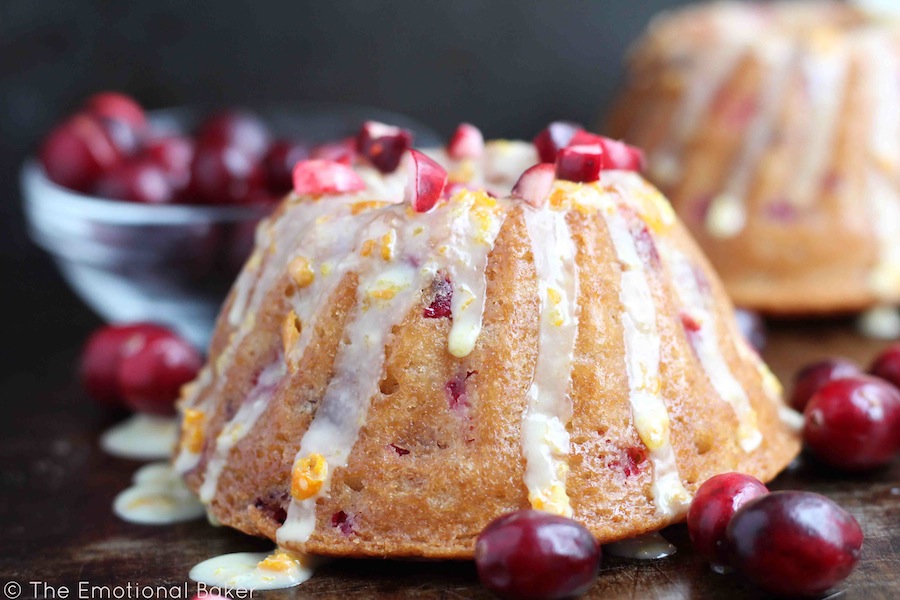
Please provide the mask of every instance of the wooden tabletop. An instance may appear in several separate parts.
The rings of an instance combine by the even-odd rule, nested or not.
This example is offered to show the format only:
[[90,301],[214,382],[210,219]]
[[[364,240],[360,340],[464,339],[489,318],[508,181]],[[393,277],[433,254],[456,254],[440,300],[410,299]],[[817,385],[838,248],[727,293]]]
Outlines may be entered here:
[[[48,357],[45,367],[14,376],[0,385],[0,577],[0,598],[17,583],[22,586],[20,598],[53,597],[39,582],[70,588],[69,598],[78,598],[78,585],[185,585],[189,569],[201,560],[227,552],[270,550],[271,544],[199,521],[164,527],[142,526],[122,522],[111,513],[113,496],[126,487],[139,463],[110,457],[98,449],[98,435],[116,420],[91,406],[71,376],[75,350]],[[770,486],[774,489],[802,489],[824,493],[852,512],[863,527],[866,538],[859,567],[846,582],[832,591],[833,598],[900,599],[900,460],[878,472],[854,476],[833,473],[802,456]],[[307,583],[291,590],[254,593],[256,598],[408,597],[491,598],[479,584],[472,563],[363,560],[341,560],[328,563]],[[599,599],[720,598],[735,600],[766,597],[736,575],[715,575],[704,560],[693,553],[683,525],[668,528],[663,534],[679,548],[675,556],[657,561],[636,561],[606,556],[598,583],[586,597]],[[781,324],[771,333],[766,355],[776,373],[785,381],[804,363],[832,354],[846,355],[866,364],[885,344],[858,337],[847,323]]]

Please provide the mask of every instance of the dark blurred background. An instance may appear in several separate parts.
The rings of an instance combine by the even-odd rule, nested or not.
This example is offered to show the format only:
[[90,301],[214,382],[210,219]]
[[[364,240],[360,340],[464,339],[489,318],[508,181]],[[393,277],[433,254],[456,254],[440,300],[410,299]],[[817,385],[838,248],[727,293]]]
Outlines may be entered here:
[[39,380],[57,355],[66,354],[99,322],[60,281],[48,259],[27,240],[19,207],[18,168],[51,125],[96,90],[111,89],[131,93],[149,109],[184,104],[249,107],[312,101],[340,101],[389,109],[410,115],[447,136],[461,119],[478,124],[488,137],[530,137],[551,119],[563,118],[594,124],[610,101],[622,76],[622,61],[628,45],[657,11],[685,2],[676,0],[375,1],[371,0],[328,1],[284,0],[278,2],[170,0],[0,0],[0,184],[6,200],[0,204],[0,307],[0,379],[22,378]]

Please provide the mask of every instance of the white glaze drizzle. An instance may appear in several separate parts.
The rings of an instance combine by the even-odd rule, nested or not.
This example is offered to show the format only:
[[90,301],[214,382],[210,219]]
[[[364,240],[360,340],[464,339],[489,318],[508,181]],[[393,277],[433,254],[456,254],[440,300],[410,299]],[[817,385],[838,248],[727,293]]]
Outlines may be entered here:
[[757,448],[762,440],[762,435],[757,426],[757,416],[742,385],[734,376],[723,356],[721,342],[718,335],[719,328],[713,307],[710,306],[710,298],[702,292],[698,284],[692,262],[681,252],[665,243],[661,243],[660,248],[669,265],[675,290],[684,309],[700,328],[690,333],[689,338],[707,376],[720,398],[731,406],[738,420],[737,440],[743,450],[749,452]]
[[123,458],[142,460],[150,460],[167,458],[172,455],[177,441],[178,423],[174,417],[163,417],[138,413],[112,427],[101,436],[100,441],[101,448],[109,454]]
[[257,591],[290,588],[307,581],[312,575],[315,567],[322,560],[312,556],[281,550],[277,550],[270,554],[245,552],[226,554],[208,559],[196,565],[190,570],[189,577],[194,581],[218,588],[230,590],[250,590]]
[[657,531],[629,539],[604,545],[603,550],[605,554],[627,558],[642,560],[653,560],[665,558],[674,555],[677,551],[676,547],[665,539]]
[[523,213],[534,259],[541,307],[538,340],[538,352],[534,378],[527,393],[528,405],[523,419],[522,436],[523,453],[526,461],[525,482],[532,507],[570,517],[572,512],[566,489],[570,443],[567,427],[573,412],[572,403],[568,393],[578,328],[578,274],[576,260],[576,248],[566,221],[566,212],[546,209],[537,210],[523,204]]
[[168,463],[154,463],[138,469],[133,478],[133,485],[117,495],[113,503],[113,511],[121,519],[133,523],[153,525],[165,525],[200,518],[206,513],[203,506]]

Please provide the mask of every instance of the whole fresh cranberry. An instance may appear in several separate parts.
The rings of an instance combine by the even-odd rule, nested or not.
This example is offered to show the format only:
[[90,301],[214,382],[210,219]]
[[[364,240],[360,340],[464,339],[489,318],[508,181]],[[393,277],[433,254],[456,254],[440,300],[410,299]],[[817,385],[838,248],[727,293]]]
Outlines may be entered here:
[[147,121],[145,112],[138,102],[129,96],[116,92],[101,92],[93,95],[85,101],[84,107],[86,111],[91,113],[102,119],[108,119],[128,124],[133,130],[143,133],[147,127]]
[[876,357],[869,370],[871,374],[887,381],[897,387],[900,387],[900,344],[892,344]]
[[167,330],[160,326],[148,323],[137,323],[135,324],[106,326],[98,329],[87,340],[81,354],[80,375],[84,387],[89,396],[99,404],[109,407],[123,407],[118,377],[118,371],[126,347],[132,348],[137,345],[142,345],[149,339],[168,334]]
[[726,531],[726,535],[731,565],[758,586],[771,593],[784,596],[809,596],[821,594],[847,577],[858,561],[864,536],[857,521],[845,510],[824,496],[808,492],[784,492],[769,493],[748,503],[735,514]]
[[50,180],[64,187],[81,192],[89,192],[103,173],[122,161],[122,153],[110,136],[109,132],[97,118],[88,114],[77,114],[53,129],[43,142],[39,151],[39,158],[45,172]]
[[484,585],[502,598],[533,599],[568,598],[582,593],[591,587],[598,574],[601,552],[598,543],[590,532],[574,520],[536,510],[521,510],[497,518],[486,527],[478,537],[475,550],[475,561],[479,577]]
[[147,142],[143,150],[143,156],[163,170],[168,180],[176,191],[184,190],[189,183],[191,166],[195,150],[194,141],[189,137],[177,135],[170,135],[153,139]]
[[308,159],[310,150],[307,146],[296,141],[285,139],[280,139],[272,143],[264,158],[263,163],[266,173],[266,182],[269,192],[276,196],[282,196],[290,192],[293,187],[293,170],[298,161]]
[[138,160],[125,163],[117,166],[103,175],[98,182],[96,188],[96,193],[103,197],[149,204],[163,204],[171,202],[174,197],[174,189],[164,171],[155,163],[148,160]]
[[735,512],[752,499],[768,493],[767,487],[754,477],[739,473],[726,473],[712,477],[701,485],[691,504],[687,518],[687,524],[690,537],[697,552],[716,564],[725,565],[728,561],[728,550],[725,540],[725,531]]
[[863,470],[881,466],[889,462],[900,448],[900,392],[894,386],[874,377],[856,376],[831,381],[820,388],[810,400],[804,412],[805,425],[803,435],[806,445],[816,457],[828,465],[846,470]]
[[831,381],[847,377],[853,377],[861,374],[860,369],[851,361],[841,358],[831,358],[811,364],[798,371],[794,379],[794,386],[790,400],[791,407],[799,412],[803,412],[812,396],[823,386]]
[[135,411],[160,415],[175,415],[175,405],[181,386],[195,378],[202,365],[202,356],[190,344],[171,332],[150,338],[144,344],[125,347],[118,371],[119,386],[126,405]]
[[270,140],[269,130],[265,123],[256,115],[250,112],[241,110],[229,110],[215,114],[204,122],[200,127],[196,135],[198,146],[225,147],[236,148],[249,156],[254,161],[260,159],[267,150]]
[[215,204],[246,204],[254,197],[254,192],[265,187],[265,174],[262,165],[249,154],[234,146],[220,146],[209,144],[198,144],[191,167],[191,195],[197,202]]
[[582,126],[576,123],[563,121],[557,121],[551,123],[534,138],[533,143],[538,153],[542,163],[555,163],[559,150],[568,146],[572,138],[578,131],[582,130]]
[[765,346],[767,337],[765,321],[757,312],[741,309],[735,309],[734,313],[738,328],[745,338],[757,352],[761,352]]

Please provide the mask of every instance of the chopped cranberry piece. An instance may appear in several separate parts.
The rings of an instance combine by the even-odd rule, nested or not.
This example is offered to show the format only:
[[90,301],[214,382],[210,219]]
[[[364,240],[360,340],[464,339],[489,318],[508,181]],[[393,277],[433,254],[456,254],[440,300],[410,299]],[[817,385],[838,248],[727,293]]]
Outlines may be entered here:
[[572,138],[578,130],[582,130],[582,126],[576,123],[560,121],[550,123],[550,124],[534,138],[533,142],[542,163],[556,163],[557,154],[561,149],[569,145]]
[[309,158],[333,161],[348,165],[353,163],[357,154],[356,148],[357,144],[356,139],[352,137],[348,137],[341,140],[321,144],[312,148],[310,152]]
[[805,425],[803,433],[805,443],[815,456],[830,466],[846,470],[865,470],[888,464],[900,447],[900,390],[882,380],[866,376],[855,376],[832,381],[819,388],[809,401],[804,412]]
[[124,349],[118,372],[119,383],[126,405],[135,411],[161,415],[175,415],[175,404],[181,387],[195,378],[203,362],[202,355],[187,342],[170,331],[165,334],[149,338],[143,344],[127,345]]
[[609,466],[622,471],[626,477],[637,475],[641,472],[641,465],[648,459],[648,451],[643,447],[629,447],[621,452],[620,458],[610,461]]
[[781,596],[817,596],[846,578],[858,562],[863,538],[862,530],[856,520],[845,510],[827,498],[816,493],[779,491],[764,495],[753,500],[736,512],[725,532],[731,565],[763,590]]
[[450,140],[447,147],[447,153],[450,158],[455,160],[472,159],[478,159],[483,155],[484,149],[484,138],[480,130],[473,125],[466,123],[462,123],[457,128]]
[[333,514],[331,518],[331,523],[332,527],[339,529],[341,533],[348,536],[353,533],[353,521],[351,517],[347,515],[347,513],[343,511],[338,512]]
[[81,192],[89,192],[101,175],[122,160],[121,152],[111,138],[106,128],[93,116],[85,114],[78,114],[53,129],[43,142],[39,152],[39,157],[45,172],[50,180],[64,187]]
[[287,512],[281,503],[277,503],[273,500],[267,501],[261,498],[257,498],[254,505],[257,509],[266,514],[267,517],[278,524],[284,524],[287,518]]
[[660,264],[660,256],[655,242],[646,223],[635,214],[630,214],[630,229],[639,255],[644,263],[655,267]]
[[892,344],[876,357],[869,370],[871,374],[887,381],[897,387],[900,387],[900,344]]
[[363,125],[357,137],[357,149],[360,155],[366,157],[373,166],[383,173],[390,173],[396,170],[399,165],[404,153],[412,146],[413,134],[408,130],[373,121],[367,121]]
[[599,145],[603,151],[601,163],[601,169],[618,170],[639,171],[643,168],[644,160],[643,152],[639,149],[623,142],[588,132],[580,129],[572,137],[568,145],[572,146],[587,145]]
[[143,133],[147,127],[147,121],[145,113],[139,103],[129,96],[115,92],[102,92],[93,95],[85,102],[84,107],[86,111],[95,115],[99,118],[112,120],[127,124],[132,130]]
[[103,197],[148,204],[162,204],[169,203],[173,200],[175,190],[163,170],[155,163],[145,159],[133,161],[120,165],[104,174],[96,184],[96,193]]
[[184,190],[190,181],[190,172],[195,150],[194,142],[191,138],[184,136],[172,135],[152,139],[144,147],[143,156],[161,168],[166,175],[175,190]]
[[701,327],[700,323],[690,314],[686,312],[681,312],[680,317],[683,327],[688,334],[692,334],[700,331]]
[[169,334],[167,329],[157,325],[148,323],[135,323],[137,324],[106,326],[98,329],[87,340],[81,354],[80,374],[84,388],[90,397],[100,404],[109,407],[124,407],[118,376],[119,366],[125,353],[125,349],[144,345],[147,340]]
[[578,146],[569,146],[560,150],[557,155],[556,164],[556,177],[565,180],[583,183],[591,183],[599,180],[602,168],[602,161],[603,151],[601,145],[582,145]]
[[410,150],[409,155],[408,179],[405,191],[405,200],[411,204],[416,212],[426,212],[432,209],[440,198],[447,183],[447,172],[436,162],[424,154],[416,150]]
[[433,298],[429,306],[424,309],[423,314],[424,318],[452,318],[452,313],[451,308],[453,291],[451,283],[446,274],[439,274],[433,281],[431,287]]
[[[738,328],[744,337],[757,352],[761,352],[765,347],[767,339],[767,334],[765,321],[759,313],[743,309],[735,309],[734,313]],[[707,283],[707,289],[709,284]]]
[[264,158],[263,162],[266,173],[266,181],[269,192],[277,196],[282,196],[290,192],[293,186],[293,168],[299,161],[307,159],[309,155],[309,148],[303,144],[290,140],[282,139],[276,141],[271,145]]
[[790,400],[791,407],[799,412],[803,412],[812,396],[823,386],[830,381],[847,377],[853,377],[860,374],[860,370],[855,364],[848,360],[840,358],[833,358],[811,364],[798,371],[794,379],[794,386]]
[[252,113],[240,110],[230,110],[217,113],[205,121],[200,127],[197,134],[197,146],[208,146],[218,148],[227,147],[239,150],[248,156],[250,161],[254,162],[262,157],[269,145],[270,135],[268,128],[260,118]]
[[556,169],[553,163],[540,163],[529,168],[522,174],[512,189],[511,197],[523,200],[534,207],[539,208],[545,204],[554,184],[556,177]]
[[249,154],[234,146],[219,146],[200,143],[197,147],[191,168],[191,191],[195,200],[215,204],[247,204],[255,192],[265,186],[265,175],[261,165]]
[[530,599],[567,598],[576,596],[588,590],[597,578],[600,564],[601,550],[594,536],[579,523],[571,519],[535,510],[521,510],[498,517],[482,531],[476,542],[475,561],[479,577],[485,586],[502,598]]
[[469,406],[468,397],[466,390],[466,383],[469,377],[476,373],[475,371],[468,371],[464,376],[461,374],[450,380],[445,385],[445,396],[451,409],[463,408]]
[[715,564],[728,565],[728,548],[726,542],[726,529],[736,511],[753,499],[769,492],[765,485],[753,477],[739,473],[726,473],[712,477],[701,485],[691,504],[687,517],[688,531],[696,551]]
[[294,168],[293,175],[293,183],[294,191],[300,195],[310,195],[315,196],[350,193],[360,191],[366,188],[365,182],[351,167],[339,162],[323,160],[305,160],[297,163]]
[[390,442],[389,446],[400,456],[404,456],[410,454],[410,452],[408,449],[404,448]]

